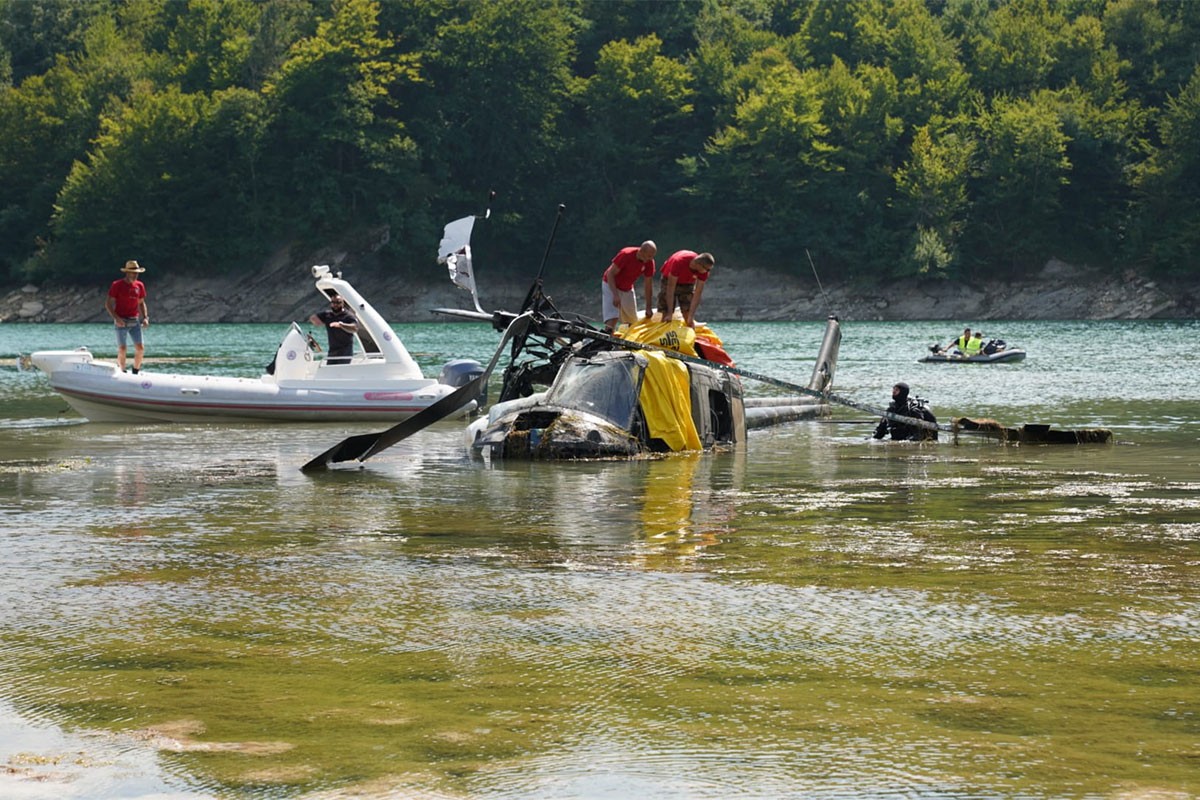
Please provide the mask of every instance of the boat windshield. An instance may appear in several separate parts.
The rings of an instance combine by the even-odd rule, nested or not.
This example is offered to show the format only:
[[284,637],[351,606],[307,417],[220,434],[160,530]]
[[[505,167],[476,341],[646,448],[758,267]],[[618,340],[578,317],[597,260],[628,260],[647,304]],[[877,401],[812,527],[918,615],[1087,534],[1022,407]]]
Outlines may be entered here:
[[580,358],[570,359],[561,369],[546,399],[547,403],[600,416],[623,429],[629,429],[638,403],[638,393],[642,369],[634,358],[625,357],[614,359],[591,360]]

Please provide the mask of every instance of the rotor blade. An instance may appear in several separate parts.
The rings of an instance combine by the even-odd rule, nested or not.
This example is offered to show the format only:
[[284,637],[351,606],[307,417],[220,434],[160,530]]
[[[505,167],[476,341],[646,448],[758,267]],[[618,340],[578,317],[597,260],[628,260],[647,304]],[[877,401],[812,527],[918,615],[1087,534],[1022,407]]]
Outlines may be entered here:
[[485,384],[496,365],[505,345],[511,336],[523,331],[528,325],[530,315],[522,315],[513,320],[506,330],[493,357],[481,375],[417,413],[385,431],[378,433],[356,435],[346,439],[309,461],[301,468],[301,472],[310,473],[326,469],[331,464],[355,460],[362,461],[412,435],[451,414],[479,393],[480,387]]

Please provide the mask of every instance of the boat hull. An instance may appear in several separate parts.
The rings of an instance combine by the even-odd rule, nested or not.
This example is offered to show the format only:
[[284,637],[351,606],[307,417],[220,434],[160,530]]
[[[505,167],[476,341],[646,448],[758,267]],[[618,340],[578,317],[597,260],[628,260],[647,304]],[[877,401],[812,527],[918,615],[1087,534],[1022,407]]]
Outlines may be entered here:
[[[258,379],[216,376],[197,376],[143,371],[137,375],[120,372],[114,364],[85,357],[71,358],[62,353],[46,352],[33,354],[34,363],[47,372],[51,386],[81,415],[94,422],[305,422],[400,421],[420,411],[456,389],[431,379],[380,382],[377,386],[350,385],[338,386],[333,380],[320,385],[309,381],[300,386],[279,385],[268,376]],[[476,409],[472,400],[457,413],[460,417]]]
[[1026,352],[1019,348],[1012,348],[990,354],[981,354],[972,356],[952,355],[941,353],[932,353],[917,360],[920,363],[954,363],[958,364],[975,363],[1007,363],[1023,361],[1026,357]]

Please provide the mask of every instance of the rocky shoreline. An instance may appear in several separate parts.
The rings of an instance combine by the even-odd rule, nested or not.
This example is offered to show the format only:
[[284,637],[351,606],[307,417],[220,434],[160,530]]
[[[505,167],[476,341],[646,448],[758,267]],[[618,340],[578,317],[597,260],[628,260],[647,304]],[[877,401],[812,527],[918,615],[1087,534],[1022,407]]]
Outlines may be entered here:
[[[1156,281],[1131,272],[1118,276],[1050,260],[1035,278],[1023,281],[967,283],[936,280],[909,280],[866,286],[847,285],[753,268],[719,267],[706,295],[701,316],[713,321],[822,319],[832,313],[845,320],[951,320],[968,324],[988,320],[1037,320],[1192,319],[1200,309],[1200,280],[1181,284]],[[315,263],[343,264],[347,254],[328,252],[302,262],[281,255],[251,276],[200,278],[146,273],[152,322],[194,323],[303,321],[318,307],[307,265]],[[439,307],[470,308],[469,295],[450,284],[440,266],[423,282],[358,274],[347,265],[346,276],[392,323],[443,320],[430,310]],[[120,276],[115,272],[98,278],[95,288],[27,286],[12,290],[0,300],[0,323],[105,322],[104,300],[108,282]],[[592,282],[554,285],[548,280],[545,289],[560,310],[590,315],[598,313],[599,290]],[[480,301],[485,310],[518,308],[528,289],[528,283],[492,285],[481,278]]]

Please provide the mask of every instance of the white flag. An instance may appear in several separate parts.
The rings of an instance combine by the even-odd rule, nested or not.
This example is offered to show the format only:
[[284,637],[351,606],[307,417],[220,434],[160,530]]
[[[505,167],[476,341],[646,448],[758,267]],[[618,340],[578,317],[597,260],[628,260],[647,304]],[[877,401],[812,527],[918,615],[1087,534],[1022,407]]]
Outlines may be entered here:
[[454,284],[475,294],[475,284],[473,272],[470,245],[464,245],[459,251],[446,255],[445,262],[449,270],[451,280]]
[[476,217],[469,216],[451,222],[445,226],[443,237],[439,245],[438,262],[447,265],[452,283],[470,292],[473,304],[478,312],[483,313],[478,301],[469,241]]
[[439,245],[438,256],[438,263],[445,263],[450,255],[458,252],[465,246],[469,244],[475,220],[475,216],[469,216],[448,223],[444,228],[443,237]]

